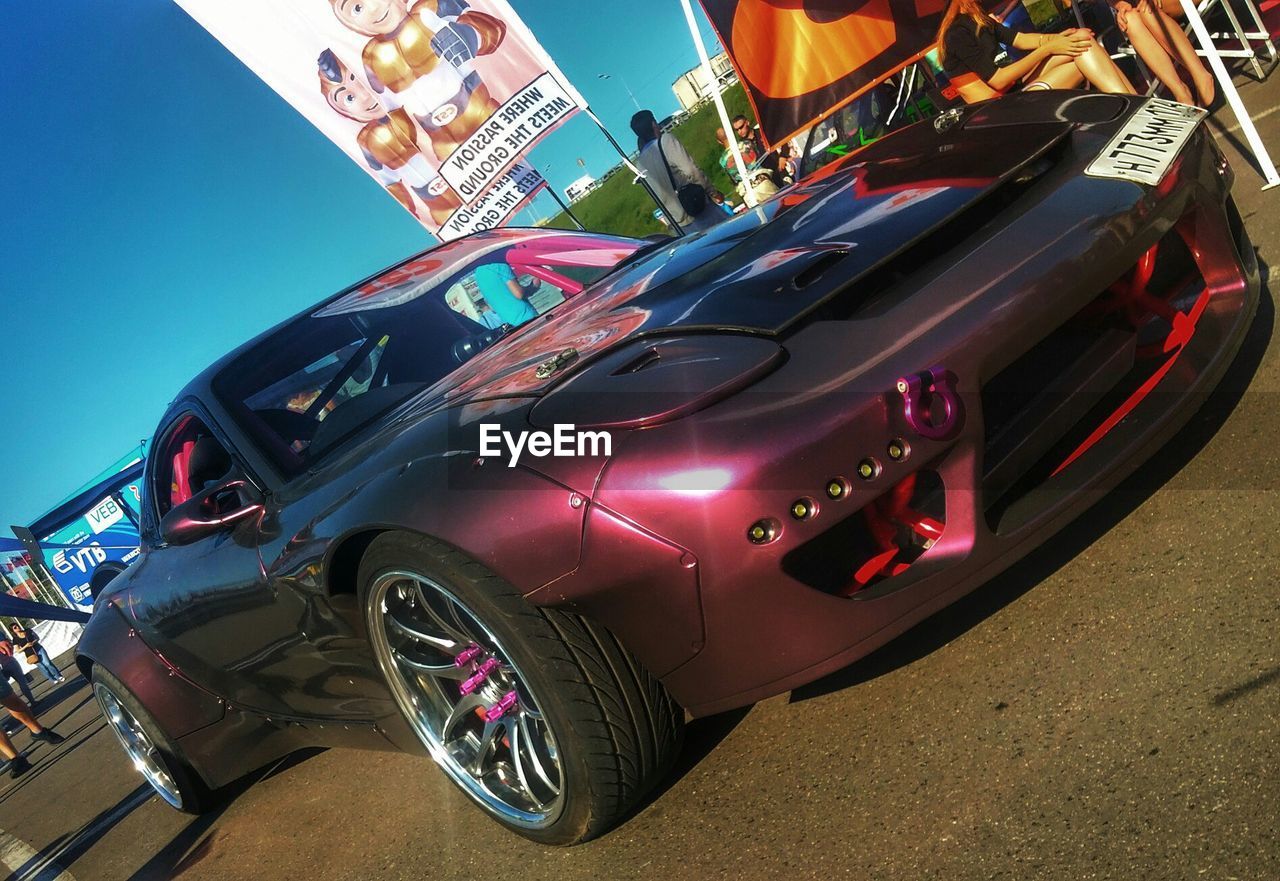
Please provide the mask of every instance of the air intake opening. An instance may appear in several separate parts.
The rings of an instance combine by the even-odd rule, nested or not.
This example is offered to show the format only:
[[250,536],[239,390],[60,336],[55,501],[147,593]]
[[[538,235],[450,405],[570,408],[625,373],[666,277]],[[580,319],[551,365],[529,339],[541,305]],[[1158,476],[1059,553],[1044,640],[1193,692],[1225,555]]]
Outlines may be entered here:
[[1187,326],[1206,285],[1183,238],[1193,233],[1184,219],[1091,303],[985,384],[982,391],[985,432],[983,492],[989,528],[1003,535],[1031,521],[1060,495],[1042,491],[1051,478],[1071,473],[1075,462],[1099,442],[1157,387],[1177,349],[1189,339]]
[[908,571],[937,541],[945,530],[946,510],[942,479],[936,471],[927,469],[906,476],[882,495],[815,538],[791,551],[783,558],[782,567],[788,575],[818,590],[840,596],[850,596],[896,589],[894,580]]

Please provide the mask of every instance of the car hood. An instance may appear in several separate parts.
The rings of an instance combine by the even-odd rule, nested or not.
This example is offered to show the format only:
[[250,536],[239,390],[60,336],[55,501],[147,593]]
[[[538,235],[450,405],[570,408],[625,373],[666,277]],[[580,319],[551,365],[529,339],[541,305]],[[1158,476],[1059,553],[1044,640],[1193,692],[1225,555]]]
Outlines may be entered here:
[[981,127],[913,125],[825,168],[761,206],[722,223],[709,232],[670,243],[603,279],[587,291],[479,354],[450,377],[442,394],[450,401],[536,394],[615,346],[640,335],[708,330],[777,335],[836,293],[842,291],[993,192],[1066,135],[1074,123],[1052,118],[1021,125]]

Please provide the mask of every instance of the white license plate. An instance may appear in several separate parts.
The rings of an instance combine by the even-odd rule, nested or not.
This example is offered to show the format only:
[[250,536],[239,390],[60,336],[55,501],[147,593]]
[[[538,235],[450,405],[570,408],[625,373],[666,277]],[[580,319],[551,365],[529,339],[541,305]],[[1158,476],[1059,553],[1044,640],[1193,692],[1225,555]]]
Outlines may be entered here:
[[1159,183],[1186,142],[1206,114],[1203,109],[1161,99],[1151,99],[1132,115],[1085,171],[1088,176],[1120,179],[1153,186]]

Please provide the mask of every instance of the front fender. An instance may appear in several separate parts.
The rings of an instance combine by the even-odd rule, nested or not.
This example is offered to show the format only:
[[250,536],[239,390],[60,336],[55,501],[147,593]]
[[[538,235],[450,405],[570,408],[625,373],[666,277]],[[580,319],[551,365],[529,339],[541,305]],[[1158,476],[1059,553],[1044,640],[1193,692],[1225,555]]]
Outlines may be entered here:
[[76,650],[76,664],[88,680],[94,665],[102,665],[124,683],[170,737],[176,739],[219,721],[225,715],[226,707],[218,698],[189,682],[159,654],[146,644],[127,618],[115,599],[101,603],[95,610],[82,635]]

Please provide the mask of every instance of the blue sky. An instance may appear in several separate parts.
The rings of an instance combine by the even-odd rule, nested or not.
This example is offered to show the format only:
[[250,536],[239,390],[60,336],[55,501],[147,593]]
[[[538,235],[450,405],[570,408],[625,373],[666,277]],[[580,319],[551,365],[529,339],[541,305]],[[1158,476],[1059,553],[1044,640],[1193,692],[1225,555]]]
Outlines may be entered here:
[[[0,445],[5,490],[0,496],[0,531],[29,522],[152,433],[164,407],[190,377],[230,348],[336,289],[431,243],[425,232],[366,175],[170,1],[154,0],[125,4],[64,0],[26,5],[0,29],[0,49],[11,75],[0,142],[0,202],[6,209],[4,257],[0,264],[9,411]],[[632,144],[627,122],[633,110],[620,78],[660,117],[677,109],[670,82],[698,62],[678,0],[513,0],[513,5],[621,142]],[[589,121],[579,115],[533,151],[534,162],[559,189],[586,171],[598,175],[613,164],[615,155]]]

